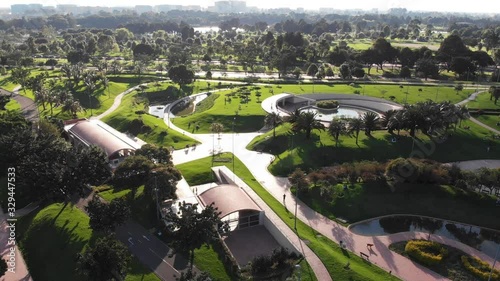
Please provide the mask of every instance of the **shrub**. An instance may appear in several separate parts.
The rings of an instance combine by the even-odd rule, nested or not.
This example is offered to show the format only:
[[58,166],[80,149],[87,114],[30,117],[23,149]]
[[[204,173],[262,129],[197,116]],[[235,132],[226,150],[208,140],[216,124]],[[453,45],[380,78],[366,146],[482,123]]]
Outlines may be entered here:
[[[461,256],[461,260],[464,267],[470,272],[474,275],[483,280],[488,280],[491,269],[491,266],[487,263],[475,257],[467,256]],[[496,281],[500,280],[500,271],[494,269],[491,276],[491,280],[496,280]]]
[[439,264],[442,260],[448,253],[447,249],[440,244],[432,241],[416,240],[411,240],[406,244],[405,248],[405,252],[411,257],[415,259],[424,264],[432,266]]
[[135,114],[142,115],[140,114],[145,114],[146,113],[145,110],[139,110],[135,111]]
[[316,105],[318,108],[331,109],[337,108],[339,106],[339,102],[335,100],[324,100],[322,101],[318,101],[316,104]]

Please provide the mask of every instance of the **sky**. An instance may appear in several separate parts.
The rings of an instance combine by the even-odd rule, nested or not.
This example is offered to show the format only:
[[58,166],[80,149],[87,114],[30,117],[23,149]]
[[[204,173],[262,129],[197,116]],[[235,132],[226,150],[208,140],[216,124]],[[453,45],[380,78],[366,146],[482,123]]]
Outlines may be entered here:
[[[490,14],[495,13],[500,13],[500,1],[496,0],[476,0],[472,1],[452,0],[352,0],[350,1],[342,0],[267,0],[247,0],[247,6],[256,6],[260,8],[272,8],[283,7],[296,8],[301,7],[307,10],[314,10],[323,7],[327,7],[339,9],[359,9],[368,10],[376,8],[382,12],[390,8],[406,8],[407,10],[418,11],[462,12],[473,13],[486,13]],[[205,7],[213,5],[214,1],[208,0],[145,0],[139,1],[109,0],[105,1],[99,0],[2,0],[0,6],[4,7],[8,7],[13,4],[39,3],[44,5],[53,6],[60,4],[72,4],[92,6],[133,6],[138,4],[143,5],[178,4],[185,5],[198,5]]]

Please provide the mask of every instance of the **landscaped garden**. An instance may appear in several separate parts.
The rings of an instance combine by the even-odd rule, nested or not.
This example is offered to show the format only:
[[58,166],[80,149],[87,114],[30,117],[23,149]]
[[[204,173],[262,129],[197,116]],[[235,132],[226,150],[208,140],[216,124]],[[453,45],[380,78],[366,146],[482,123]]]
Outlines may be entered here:
[[430,140],[428,136],[420,133],[416,134],[417,140],[413,146],[413,139],[403,132],[395,142],[395,136],[385,131],[374,131],[371,138],[362,133],[359,134],[358,146],[354,137],[340,135],[338,147],[330,134],[326,131],[313,130],[311,139],[306,139],[304,133],[292,134],[290,123],[286,123],[276,128],[276,138],[272,137],[272,130],[256,138],[248,145],[249,149],[266,152],[276,155],[276,159],[268,169],[275,175],[286,176],[298,166],[305,170],[318,168],[344,162],[367,160],[385,161],[399,157],[409,157],[412,153],[412,146],[414,151],[419,151],[418,157],[423,157],[443,162],[448,162],[478,159],[500,159],[500,139],[493,138],[491,132],[470,121],[464,121],[459,128],[450,130],[451,137],[440,143]]
[[[308,246],[315,252],[324,264],[332,277],[341,280],[398,280],[397,278],[369,263],[367,263],[355,254],[344,251],[337,244],[323,236],[301,221],[297,221],[297,232],[301,239],[308,242]],[[224,165],[232,169],[233,162],[218,162],[218,159],[232,159],[232,155],[228,153],[223,153],[214,158],[208,157],[176,166],[190,185],[197,185],[214,181],[211,169],[212,165]],[[281,203],[265,190],[255,179],[250,172],[238,158],[235,158],[235,173],[251,187],[273,210],[291,229],[294,225],[294,218],[293,214],[284,208]],[[317,280],[304,259],[301,265],[303,270],[302,275],[302,280]],[[348,261],[350,264],[350,269],[344,268]]]
[[161,92],[162,96],[156,92],[147,92],[135,91],[125,96],[122,100],[121,106],[111,114],[103,118],[103,121],[118,130],[125,133],[127,132],[149,143],[157,144],[159,146],[172,146],[176,149],[180,149],[188,145],[196,144],[196,141],[173,130],[167,127],[163,119],[147,114],[147,105],[153,102],[158,102],[160,98],[166,100],[170,99],[166,92]]
[[[395,243],[390,245],[390,249],[417,262],[422,265],[451,280],[458,281],[488,280],[491,270],[491,266],[487,263],[475,257],[469,255],[458,249],[432,241],[418,240],[412,240]],[[491,275],[491,280],[500,280],[500,271],[494,270]]]

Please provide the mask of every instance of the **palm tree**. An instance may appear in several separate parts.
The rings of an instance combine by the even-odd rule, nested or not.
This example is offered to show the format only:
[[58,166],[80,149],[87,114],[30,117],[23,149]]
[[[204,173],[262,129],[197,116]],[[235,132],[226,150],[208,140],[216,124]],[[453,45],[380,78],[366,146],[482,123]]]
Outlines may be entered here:
[[75,119],[77,117],[77,113],[84,110],[82,106],[80,105],[79,101],[76,100],[75,101],[71,95],[69,98],[65,99],[63,104],[62,105],[62,112],[70,112]]
[[387,127],[390,134],[391,133],[392,135],[392,129],[388,126],[390,122],[390,119],[399,111],[397,110],[389,110],[385,112],[382,117],[381,124],[382,127]]
[[360,118],[353,118],[349,120],[348,125],[348,130],[350,134],[354,133],[354,135],[356,139],[356,145],[358,145],[359,132],[360,132],[363,127],[364,123],[362,119]]
[[43,88],[42,87],[39,91],[35,91],[34,93],[35,101],[38,105],[42,105],[44,112],[46,109],[46,103],[48,100],[48,93],[47,89]]
[[376,129],[379,118],[378,114],[377,114],[373,112],[369,111],[364,113],[362,118],[366,136],[372,137],[371,136],[371,132]]
[[390,133],[392,134],[392,131],[396,129],[398,132],[398,136],[400,135],[400,131],[403,127],[404,123],[403,112],[402,110],[398,110],[389,120],[387,127]]
[[339,139],[340,135],[348,133],[346,120],[340,119],[333,119],[330,124],[328,128],[328,130],[329,134],[333,137],[336,143],[336,146],[338,146]]
[[299,109],[296,109],[295,111],[291,113],[291,115],[286,118],[286,121],[293,124],[294,123],[299,119],[301,112]]
[[306,139],[310,139],[312,129],[324,130],[326,128],[325,127],[320,121],[316,119],[316,113],[312,112],[301,112],[297,119],[293,124],[291,129],[295,132],[305,131],[306,135]]
[[281,124],[283,122],[283,118],[278,114],[280,113],[270,112],[272,113],[267,114],[264,120],[265,126],[274,128],[273,129],[273,138],[277,137],[276,136],[275,130],[277,126]]

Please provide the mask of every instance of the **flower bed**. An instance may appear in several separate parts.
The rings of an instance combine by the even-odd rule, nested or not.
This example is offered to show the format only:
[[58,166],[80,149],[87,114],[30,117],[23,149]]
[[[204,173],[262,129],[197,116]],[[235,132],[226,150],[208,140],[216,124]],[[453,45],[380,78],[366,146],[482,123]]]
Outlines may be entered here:
[[[475,257],[467,256],[461,256],[461,260],[464,267],[470,272],[474,275],[483,280],[488,280],[490,274],[491,268],[491,266],[487,263]],[[500,280],[500,271],[494,269],[491,275],[491,280],[496,280],[496,281]]]
[[446,255],[447,257],[448,251],[438,243],[430,241],[418,240],[411,240],[406,244],[405,248],[405,252],[410,256],[414,258],[420,262],[430,266],[439,264]]

